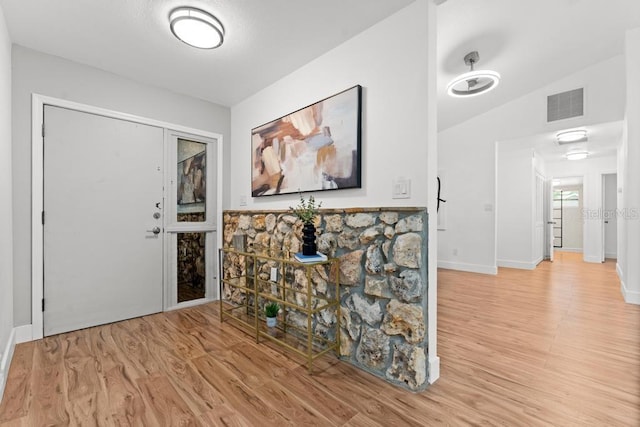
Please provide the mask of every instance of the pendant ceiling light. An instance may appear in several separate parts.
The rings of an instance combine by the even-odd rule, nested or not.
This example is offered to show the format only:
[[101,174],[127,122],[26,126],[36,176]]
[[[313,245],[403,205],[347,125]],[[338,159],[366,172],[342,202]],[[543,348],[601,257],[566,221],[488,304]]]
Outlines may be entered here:
[[170,28],[175,37],[187,44],[194,47],[202,49],[213,49],[219,47],[224,42],[224,28],[220,21],[214,16],[200,9],[189,7],[180,7],[171,11],[169,16]]
[[467,54],[464,58],[464,63],[470,67],[471,71],[460,75],[450,82],[447,87],[448,94],[454,97],[469,97],[479,95],[488,92],[498,86],[501,77],[499,73],[489,70],[474,70],[474,66],[479,60],[479,55],[476,50]]

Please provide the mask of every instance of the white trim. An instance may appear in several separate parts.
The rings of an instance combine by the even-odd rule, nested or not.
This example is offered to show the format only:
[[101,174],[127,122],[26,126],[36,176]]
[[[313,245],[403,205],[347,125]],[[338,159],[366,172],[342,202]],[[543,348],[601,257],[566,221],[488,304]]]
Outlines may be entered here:
[[217,299],[209,298],[201,298],[203,299],[198,299],[189,301],[181,302],[169,307],[167,307],[165,311],[171,311],[185,308],[192,307],[213,302],[218,301]]
[[19,326],[14,328],[15,332],[15,336],[16,344],[32,341],[33,340],[32,333],[32,324],[27,324],[29,325],[25,325]]
[[562,247],[564,248],[557,248],[556,247],[555,252],[565,252],[578,253],[582,253],[584,252],[582,248],[566,248]]
[[2,353],[2,357],[0,361],[0,401],[1,403],[6,384],[8,373],[16,344],[15,339],[15,328],[13,328],[10,333],[9,337],[3,352]]
[[616,272],[621,282],[624,281],[624,275],[620,263],[616,262]]
[[497,260],[497,267],[510,268],[529,270],[534,270],[538,264],[535,262],[527,262],[508,260]]
[[638,291],[632,291],[628,289],[623,281],[621,281],[621,291],[624,299],[626,303],[640,305],[640,292]]
[[[222,227],[223,157],[223,136],[220,134],[153,119],[115,111],[94,106],[32,93],[31,141],[32,145],[32,213],[32,233],[31,248],[32,265],[31,269],[32,275],[31,291],[32,295],[32,339],[39,339],[43,337],[43,316],[41,308],[41,303],[43,296],[43,228],[41,222],[41,213],[43,209],[43,146],[42,129],[44,104],[92,114],[158,127],[167,130],[182,132],[206,138],[216,139],[218,148],[217,168],[218,180],[217,185],[216,228],[221,231]],[[217,233],[218,247],[221,247],[222,241],[221,233]]]
[[613,252],[609,253],[605,252],[605,259],[617,259],[617,253]]
[[603,262],[601,257],[599,256],[594,256],[590,255],[592,256],[584,256],[583,258],[584,262],[595,263],[601,263]]
[[462,263],[449,261],[438,260],[438,268],[476,273],[494,275],[498,273],[496,266],[483,265]]
[[429,384],[433,384],[440,376],[440,359],[437,355],[433,356],[430,355],[428,361],[428,368],[429,376],[428,380]]

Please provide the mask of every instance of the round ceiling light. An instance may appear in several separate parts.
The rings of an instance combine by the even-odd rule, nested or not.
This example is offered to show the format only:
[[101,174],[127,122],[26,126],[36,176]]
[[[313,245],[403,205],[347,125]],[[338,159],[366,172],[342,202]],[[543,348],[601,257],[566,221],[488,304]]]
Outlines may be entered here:
[[579,150],[575,151],[567,152],[565,156],[567,160],[580,160],[585,159],[588,157],[589,153],[585,150]]
[[474,70],[474,64],[479,61],[479,55],[477,50],[466,55],[464,59],[465,64],[471,67],[471,71],[463,74],[457,77],[450,82],[447,87],[447,93],[453,97],[470,97],[486,93],[494,89],[498,86],[501,77],[499,73],[489,70]]
[[175,37],[187,44],[194,47],[202,49],[213,49],[219,47],[224,42],[224,28],[220,21],[212,15],[200,9],[189,7],[180,7],[171,11],[169,16],[170,28]]
[[564,143],[579,142],[586,141],[587,137],[587,131],[583,129],[577,129],[573,130],[559,132],[556,136],[558,143]]

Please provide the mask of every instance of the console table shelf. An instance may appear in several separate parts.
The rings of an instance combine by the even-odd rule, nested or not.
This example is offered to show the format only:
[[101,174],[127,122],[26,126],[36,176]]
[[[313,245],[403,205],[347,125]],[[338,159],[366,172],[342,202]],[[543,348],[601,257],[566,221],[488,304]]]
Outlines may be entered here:
[[[241,251],[231,248],[220,249],[221,280],[220,285],[220,322],[231,319],[242,325],[255,336],[257,343],[262,338],[272,341],[306,358],[309,370],[312,374],[312,365],[314,360],[332,350],[339,356],[340,331],[339,322],[340,317],[339,270],[339,260],[334,258],[315,263],[302,263],[284,254],[267,251]],[[271,302],[276,302],[280,307],[277,327],[268,329],[265,322],[264,306]]]

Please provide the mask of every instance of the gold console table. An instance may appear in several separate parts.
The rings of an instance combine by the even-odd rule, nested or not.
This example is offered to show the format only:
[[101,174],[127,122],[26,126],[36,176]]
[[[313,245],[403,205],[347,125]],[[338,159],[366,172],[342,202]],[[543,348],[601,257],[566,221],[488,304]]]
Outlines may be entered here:
[[[220,249],[221,280],[220,285],[220,322],[231,319],[239,323],[255,336],[257,344],[263,337],[304,357],[307,361],[309,373],[311,374],[313,361],[333,349],[339,356],[340,326],[339,260],[335,258],[313,263],[302,263],[280,252],[251,250],[241,251],[231,248]],[[265,322],[264,305],[274,301],[281,307],[276,328],[268,328]]]

